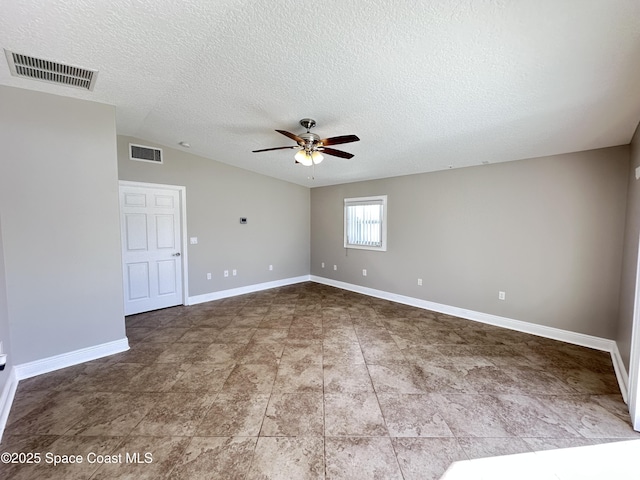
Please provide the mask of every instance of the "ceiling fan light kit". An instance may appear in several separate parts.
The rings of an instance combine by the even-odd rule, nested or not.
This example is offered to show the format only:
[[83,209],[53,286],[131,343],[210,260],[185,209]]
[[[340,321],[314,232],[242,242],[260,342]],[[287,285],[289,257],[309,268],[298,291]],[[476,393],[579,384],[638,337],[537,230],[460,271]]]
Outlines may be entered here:
[[296,162],[306,166],[311,166],[316,165],[322,162],[324,158],[323,153],[329,155],[350,159],[353,155],[343,151],[327,147],[329,145],[334,145],[354,142],[360,139],[355,135],[347,135],[322,139],[317,135],[309,131],[316,125],[316,121],[309,118],[303,118],[299,123],[308,131],[298,135],[282,130],[275,131],[295,141],[298,146],[288,146],[254,150],[253,153],[284,149],[299,149],[294,157]]
[[305,166],[310,166],[315,164],[316,165],[322,162],[324,158],[319,151],[314,151],[310,153],[304,149],[300,149],[296,154],[294,158],[299,163]]

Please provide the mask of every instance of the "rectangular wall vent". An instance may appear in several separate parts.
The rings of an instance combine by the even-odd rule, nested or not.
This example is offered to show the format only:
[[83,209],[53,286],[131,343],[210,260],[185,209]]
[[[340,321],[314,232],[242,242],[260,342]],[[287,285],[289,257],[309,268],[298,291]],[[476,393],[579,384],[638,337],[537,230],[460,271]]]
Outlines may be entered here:
[[130,159],[132,160],[143,161],[161,164],[163,163],[162,153],[162,149],[158,148],[151,147],[133,144],[129,144],[130,152]]
[[97,76],[97,71],[46,60],[12,52],[5,49],[5,53],[12,76],[28,78],[63,85],[70,86],[87,90],[92,91],[94,87]]

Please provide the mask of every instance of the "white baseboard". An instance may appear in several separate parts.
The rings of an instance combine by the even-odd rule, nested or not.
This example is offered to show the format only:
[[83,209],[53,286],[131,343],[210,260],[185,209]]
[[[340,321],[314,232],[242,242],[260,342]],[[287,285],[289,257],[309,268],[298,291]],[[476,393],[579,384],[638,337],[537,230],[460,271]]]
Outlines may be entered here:
[[[28,378],[100,358],[125,351],[129,349],[128,339],[126,337],[119,340],[74,351],[38,360],[13,366],[10,372],[9,380],[0,393],[0,441],[2,436],[19,381]],[[269,289],[309,281],[310,277],[307,275],[242,287],[193,297],[189,297],[187,305],[192,305],[205,302]]]
[[[311,281],[366,295],[475,321],[595,349],[610,352],[623,399],[627,401],[629,378],[615,341],[611,340],[498,316],[437,303],[316,276],[312,275],[291,278],[189,297],[187,305],[191,305],[308,281]],[[9,379],[0,393],[0,441],[2,436],[18,384],[20,380],[128,350],[128,338],[119,340],[15,366],[11,370]]]
[[433,302],[365,287],[322,277],[311,275],[310,280],[315,282],[374,297],[450,315],[470,320],[531,334],[538,336],[611,353],[613,365],[623,398],[627,402],[628,384],[628,376],[618,349],[616,342],[612,340],[522,321]]
[[119,340],[114,341],[46,358],[14,366],[16,377],[18,381],[35,376],[82,363],[129,350],[128,340],[126,337]]
[[15,368],[12,366],[8,373],[8,378],[0,394],[0,442],[2,441],[2,437],[6,426],[10,411],[15,395],[17,389],[18,381],[15,374]]
[[628,403],[629,380],[629,376],[623,361],[616,342],[613,342],[613,345],[611,353],[612,361],[617,380],[621,391],[622,396],[625,402]]
[[11,369],[9,378],[3,389],[0,393],[0,441],[1,441],[19,381],[24,379],[100,358],[125,351],[129,349],[128,339],[126,337],[119,340],[106,343],[26,363],[13,366]]
[[236,296],[274,288],[310,281],[310,275],[303,275],[305,276],[295,277],[268,282],[225,290],[189,297],[187,301],[187,305],[192,305]]

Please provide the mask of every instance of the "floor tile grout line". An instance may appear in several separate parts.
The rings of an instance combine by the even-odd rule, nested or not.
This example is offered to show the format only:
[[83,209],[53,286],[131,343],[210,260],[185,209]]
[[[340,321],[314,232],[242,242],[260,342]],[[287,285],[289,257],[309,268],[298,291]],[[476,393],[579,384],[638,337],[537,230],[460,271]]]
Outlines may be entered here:
[[[389,440],[394,456],[398,470],[404,479],[406,478],[405,474],[398,458],[398,453],[393,441],[391,435],[385,415],[376,389],[367,363],[365,358],[365,367],[376,399],[380,413],[384,422],[387,433]],[[364,359],[364,353],[362,350],[362,346],[358,337],[358,343],[362,354]],[[357,331],[356,334],[357,337]]]
[[[323,420],[323,462],[323,474],[325,479],[328,473],[327,470],[327,444],[326,440],[327,436],[326,425],[326,416],[325,385],[325,373],[324,350],[324,328],[323,328],[323,339],[321,344],[321,348],[322,382],[322,398]],[[323,323],[323,327],[324,327],[324,322]]]

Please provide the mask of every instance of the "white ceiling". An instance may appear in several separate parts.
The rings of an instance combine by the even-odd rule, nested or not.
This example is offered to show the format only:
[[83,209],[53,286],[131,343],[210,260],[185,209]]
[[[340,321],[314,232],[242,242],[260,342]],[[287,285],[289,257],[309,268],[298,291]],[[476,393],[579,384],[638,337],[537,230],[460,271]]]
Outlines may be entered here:
[[[93,93],[11,76],[5,60],[0,58],[0,84],[35,90],[116,105],[117,132],[181,149],[177,142],[189,141],[192,153],[310,187],[505,161],[625,144],[629,143],[640,118],[640,0],[453,0],[449,1],[383,0],[328,0],[321,2],[290,0],[46,0],[3,0],[0,17],[0,47],[16,52],[100,71]],[[294,149],[252,154],[250,150],[294,144],[273,129],[303,133],[298,121],[305,116],[318,121],[314,132],[323,137],[356,134],[362,141],[334,147],[355,154],[351,160],[327,156],[311,180],[311,169],[293,163]]]

